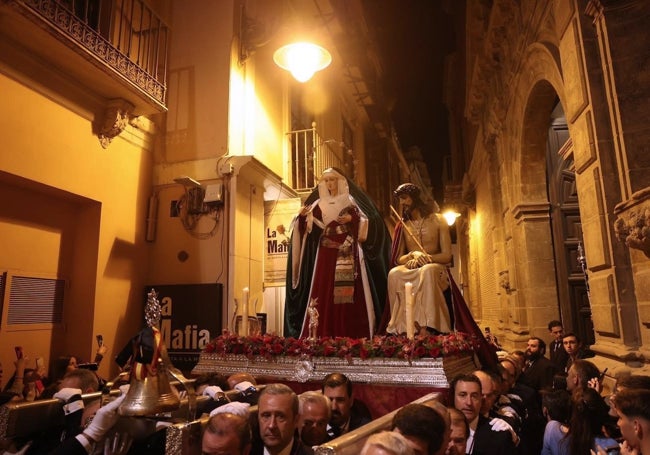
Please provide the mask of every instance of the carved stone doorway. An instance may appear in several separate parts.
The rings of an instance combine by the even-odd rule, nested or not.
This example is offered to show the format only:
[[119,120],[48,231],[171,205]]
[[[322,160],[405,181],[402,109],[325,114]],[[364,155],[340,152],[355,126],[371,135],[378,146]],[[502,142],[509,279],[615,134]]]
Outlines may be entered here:
[[575,332],[585,345],[592,345],[595,341],[587,285],[579,258],[578,248],[582,241],[582,231],[571,141],[565,120],[563,116],[554,119],[549,130],[547,152],[547,175],[548,193],[551,209],[551,229],[553,241],[559,308],[565,332]]

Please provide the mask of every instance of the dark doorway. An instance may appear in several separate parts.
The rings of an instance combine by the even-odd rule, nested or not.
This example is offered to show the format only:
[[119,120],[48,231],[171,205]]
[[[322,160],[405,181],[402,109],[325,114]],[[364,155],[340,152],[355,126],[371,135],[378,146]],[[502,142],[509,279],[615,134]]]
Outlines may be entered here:
[[559,308],[565,332],[575,332],[586,346],[595,342],[587,284],[580,260],[579,248],[582,244],[582,233],[576,185],[572,145],[565,119],[559,104],[554,113],[548,135],[547,158],[547,177],[548,193],[551,210],[551,229],[553,241]]

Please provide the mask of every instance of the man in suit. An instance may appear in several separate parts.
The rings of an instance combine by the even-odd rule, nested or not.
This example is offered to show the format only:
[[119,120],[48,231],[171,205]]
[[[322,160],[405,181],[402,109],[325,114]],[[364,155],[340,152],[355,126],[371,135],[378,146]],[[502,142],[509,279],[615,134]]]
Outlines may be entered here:
[[515,448],[510,431],[506,428],[500,429],[500,422],[491,423],[495,420],[487,418],[480,414],[483,399],[481,382],[474,374],[464,375],[455,376],[450,386],[450,390],[453,406],[464,414],[468,422],[470,430],[470,435],[467,441],[467,454],[478,455],[510,455],[514,452]]
[[331,406],[329,398],[317,391],[307,391],[299,395],[299,422],[298,426],[300,437],[304,444],[310,447],[321,445],[330,440],[332,436],[328,435],[327,429],[331,415]]
[[562,339],[564,332],[562,323],[558,320],[553,320],[548,323],[548,329],[554,340],[550,343],[549,350],[549,357],[551,361],[556,367],[559,372],[564,372],[568,358],[568,355],[562,343]]
[[352,390],[352,383],[344,374],[338,373],[333,373],[326,376],[322,384],[322,393],[330,399],[332,410],[330,422],[330,432],[333,437],[337,437],[368,423],[373,419],[366,405],[362,401],[353,399]]
[[269,384],[260,392],[258,403],[258,416],[260,441],[255,441],[251,451],[251,455],[277,455],[281,454],[292,455],[312,455],[314,450],[305,446],[298,435],[299,409],[299,400],[295,392],[285,384]]
[[91,423],[80,433],[74,437],[66,439],[54,450],[50,452],[50,455],[85,455],[93,453],[98,442],[103,440],[107,433],[119,419],[118,408],[123,401],[126,395],[122,394],[121,396],[99,409],[95,415]]
[[527,343],[525,368],[521,376],[521,381],[539,392],[545,389],[551,389],[553,384],[553,378],[559,371],[553,362],[544,356],[546,349],[546,344],[541,338],[535,337],[530,337]]

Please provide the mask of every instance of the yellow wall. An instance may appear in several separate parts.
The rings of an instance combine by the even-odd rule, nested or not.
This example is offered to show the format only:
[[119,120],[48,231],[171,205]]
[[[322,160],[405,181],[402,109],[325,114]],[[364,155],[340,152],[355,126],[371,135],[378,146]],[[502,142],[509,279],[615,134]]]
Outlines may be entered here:
[[[222,267],[221,259],[225,260],[227,252],[227,239],[224,234],[227,224],[227,215],[220,210],[217,221],[214,215],[203,215],[198,222],[195,230],[187,231],[184,227],[180,217],[171,217],[170,211],[175,202],[180,201],[184,195],[184,188],[180,185],[168,185],[159,188],[157,193],[158,215],[156,221],[156,236],[154,241],[147,246],[151,252],[149,269],[148,284],[192,284],[222,282],[225,272]],[[221,180],[202,181],[204,185],[221,183]],[[184,252],[188,254],[186,260],[178,256]]]
[[232,41],[234,9],[232,1],[221,0],[217,2],[197,0],[172,3],[173,12],[171,26],[173,32],[169,60],[167,132],[163,160],[167,162],[178,162],[220,156],[227,153],[230,47]]
[[8,372],[14,359],[13,345],[21,342],[32,359],[37,355],[51,358],[72,352],[86,359],[92,359],[95,346],[94,335],[102,333],[110,350],[100,372],[107,377],[114,373],[110,359],[140,327],[142,322],[143,290],[147,267],[147,253],[144,237],[147,202],[151,186],[151,153],[146,149],[148,142],[146,134],[129,128],[105,150],[92,132],[92,116],[78,107],[68,108],[0,73],[0,91],[4,100],[0,111],[0,133],[4,139],[0,158],[0,194],[14,194],[9,203],[0,204],[0,252],[0,270],[19,269],[23,272],[50,274],[70,280],[65,299],[63,336],[48,346],[48,335],[41,331],[9,332],[3,327],[0,331],[0,359]]

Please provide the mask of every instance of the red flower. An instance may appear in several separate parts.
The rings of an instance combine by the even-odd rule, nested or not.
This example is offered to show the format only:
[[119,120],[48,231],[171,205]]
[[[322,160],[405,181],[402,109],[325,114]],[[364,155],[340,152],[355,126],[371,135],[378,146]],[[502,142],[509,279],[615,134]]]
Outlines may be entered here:
[[250,358],[258,356],[269,358],[275,356],[305,356],[338,357],[350,360],[355,357],[366,359],[377,357],[409,359],[428,357],[439,357],[442,353],[449,355],[472,351],[479,340],[459,332],[453,334],[436,336],[416,336],[412,341],[404,336],[375,336],[371,339],[340,337],[324,337],[315,342],[308,339],[284,338],[269,334],[246,337],[239,337],[235,334],[225,333],[214,339],[204,347],[204,352],[222,355],[233,354],[243,354]]

